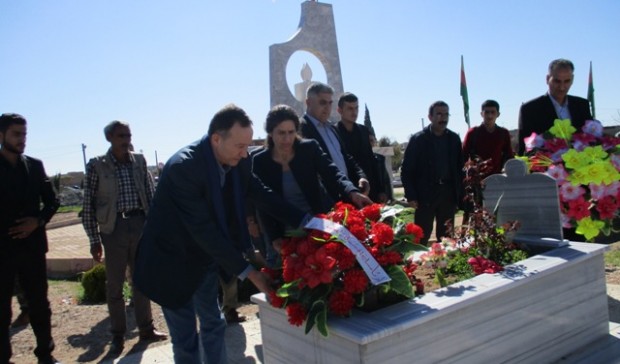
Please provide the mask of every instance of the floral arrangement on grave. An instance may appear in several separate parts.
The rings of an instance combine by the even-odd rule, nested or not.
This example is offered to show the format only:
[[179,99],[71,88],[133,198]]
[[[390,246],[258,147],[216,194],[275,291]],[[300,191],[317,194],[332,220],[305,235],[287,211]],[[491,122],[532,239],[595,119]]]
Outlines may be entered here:
[[464,167],[465,175],[464,181],[466,212],[462,225],[454,228],[449,225],[450,237],[444,237],[441,241],[432,244],[429,251],[419,256],[419,262],[425,267],[433,269],[436,282],[442,287],[485,273],[492,274],[502,272],[504,266],[528,258],[529,255],[525,247],[513,242],[511,237],[519,227],[519,223],[515,221],[497,225],[495,211],[489,211],[482,207],[482,198],[481,194],[484,189],[482,176],[486,175],[489,167],[489,161],[474,157],[466,162]]
[[318,215],[311,220],[303,234],[284,239],[281,251],[282,269],[264,269],[277,283],[276,290],[269,297],[270,304],[277,308],[285,308],[289,323],[299,327],[305,322],[306,335],[315,325],[322,336],[328,336],[327,319],[328,314],[347,317],[351,315],[354,307],[364,307],[368,296],[411,298],[416,295],[416,287],[421,288],[421,282],[414,274],[417,266],[407,259],[414,251],[424,251],[428,249],[419,243],[423,233],[419,226],[407,221],[412,221],[413,209],[397,205],[389,206],[374,204],[358,209],[347,203],[338,202],[330,213]]
[[576,228],[576,233],[584,236],[586,241],[592,241],[601,234],[610,235],[620,215],[620,137],[604,136],[602,124],[596,120],[588,120],[580,131],[575,130],[569,119],[556,119],[552,128],[541,135],[533,134],[525,140],[527,156],[525,159],[531,172],[543,172],[556,179],[559,189],[562,222],[564,228]]

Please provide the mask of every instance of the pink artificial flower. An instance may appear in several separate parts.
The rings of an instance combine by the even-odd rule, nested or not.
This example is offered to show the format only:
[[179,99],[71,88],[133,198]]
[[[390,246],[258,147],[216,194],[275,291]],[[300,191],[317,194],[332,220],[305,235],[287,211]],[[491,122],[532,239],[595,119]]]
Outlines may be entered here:
[[596,120],[587,120],[582,128],[582,131],[587,134],[591,135],[594,137],[598,138],[602,137],[603,133],[603,127],[600,121]]
[[560,185],[560,197],[565,201],[571,201],[579,198],[585,194],[585,189],[580,186],[575,186],[569,182],[565,182]]
[[563,228],[572,228],[573,226],[571,223],[571,221],[570,217],[563,212],[560,213],[561,223]]
[[618,196],[618,195],[620,192],[620,181],[615,181],[605,187],[605,196]]
[[558,184],[560,184],[564,182],[568,176],[568,174],[564,168],[563,165],[559,164],[560,165],[551,165],[547,171],[546,174],[550,176],[555,179]]
[[544,140],[542,136],[535,133],[532,133],[529,137],[525,137],[524,140],[526,151],[530,151],[535,148],[540,148],[544,144]]
[[618,137],[614,137],[605,135],[600,139],[602,147],[605,151],[616,148],[616,146],[620,144],[620,138]]
[[603,183],[599,184],[590,183],[589,186],[591,198],[595,200],[599,200],[606,196],[606,185],[602,184]]
[[620,171],[620,155],[616,154],[612,154],[614,155],[611,155],[611,161],[612,163],[616,169],[616,170]]
[[596,140],[595,136],[591,134],[581,133],[577,133],[573,135],[573,148],[579,151],[581,151],[592,142],[596,142]]

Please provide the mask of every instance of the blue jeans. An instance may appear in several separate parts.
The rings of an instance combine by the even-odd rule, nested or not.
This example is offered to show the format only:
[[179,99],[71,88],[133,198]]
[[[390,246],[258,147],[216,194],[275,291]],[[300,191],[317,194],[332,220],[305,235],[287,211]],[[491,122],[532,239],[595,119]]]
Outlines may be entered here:
[[[191,364],[196,363],[203,363],[200,356],[199,341],[202,346],[205,357],[204,363],[211,364],[220,364],[227,363],[227,356],[224,338],[226,327],[226,322],[222,316],[217,302],[219,281],[217,264],[212,264],[209,270],[204,277],[202,283],[194,293],[191,300],[181,307],[176,309],[163,308],[163,313],[170,331],[175,363]],[[198,316],[200,331],[196,332],[196,316]]]

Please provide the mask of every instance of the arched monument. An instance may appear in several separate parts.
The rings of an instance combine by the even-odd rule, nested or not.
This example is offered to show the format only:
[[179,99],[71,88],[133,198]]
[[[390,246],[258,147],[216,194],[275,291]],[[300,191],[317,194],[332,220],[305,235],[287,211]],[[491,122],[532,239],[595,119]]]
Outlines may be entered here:
[[[287,64],[291,56],[297,51],[303,50],[309,52],[318,58],[325,70],[327,82],[335,91],[334,96],[335,100],[344,92],[341,72],[332,5],[313,1],[304,1],[301,5],[301,17],[297,31],[287,42],[270,45],[270,94],[272,107],[278,104],[286,104],[294,108],[302,116],[305,110],[305,102],[299,101],[291,92],[288,86],[286,75]],[[331,120],[338,120],[335,101],[332,110]]]

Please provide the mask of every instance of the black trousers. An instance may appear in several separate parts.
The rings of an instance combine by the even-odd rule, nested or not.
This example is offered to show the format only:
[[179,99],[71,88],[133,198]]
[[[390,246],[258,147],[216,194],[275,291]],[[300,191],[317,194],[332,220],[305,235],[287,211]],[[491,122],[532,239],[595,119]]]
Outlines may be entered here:
[[454,186],[451,184],[438,185],[438,189],[432,202],[426,203],[422,203],[418,202],[418,207],[415,212],[415,223],[423,229],[424,236],[421,240],[421,244],[427,245],[433,228],[433,222],[435,222],[435,228],[437,240],[438,241],[447,234],[445,223],[448,221],[454,222],[454,218],[457,208],[457,204],[455,200]]
[[35,249],[29,244],[20,245],[13,242],[0,241],[0,364],[7,363],[12,355],[10,340],[10,326],[12,313],[11,304],[16,275],[25,297],[29,304],[30,323],[36,338],[37,343],[34,353],[40,359],[46,359],[51,355],[54,345],[51,335],[51,310],[47,295],[48,290],[45,252],[40,249]]

